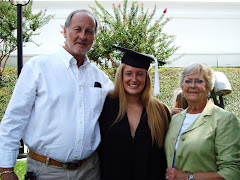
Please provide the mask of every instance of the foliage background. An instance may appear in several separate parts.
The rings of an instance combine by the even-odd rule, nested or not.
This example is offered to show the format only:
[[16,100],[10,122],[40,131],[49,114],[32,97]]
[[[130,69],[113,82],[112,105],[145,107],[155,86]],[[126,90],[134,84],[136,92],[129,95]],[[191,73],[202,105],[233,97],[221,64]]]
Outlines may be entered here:
[[[240,122],[240,113],[239,109],[240,105],[239,98],[240,100],[240,68],[212,68],[216,71],[219,71],[224,73],[226,75],[230,82],[232,87],[232,93],[223,97],[225,106],[225,109],[235,114]],[[160,68],[159,72],[160,82],[160,93],[161,94],[156,97],[162,101],[162,102],[166,104],[171,108],[173,104],[173,94],[174,90],[178,88],[178,82],[179,74],[182,69],[183,68]],[[6,68],[6,73],[3,77],[3,79],[0,83],[0,120],[1,120],[10,98],[17,78],[17,70],[13,68]],[[150,69],[150,75],[154,77],[154,69]],[[153,77],[152,80],[154,79]]]
[[[4,70],[5,66],[8,59],[11,53],[17,49],[18,42],[17,41],[17,7],[11,4],[9,1],[5,0],[1,0],[0,3],[0,80]],[[32,37],[40,34],[36,31],[40,28],[47,24],[53,16],[54,15],[46,15],[46,10],[41,10],[34,14],[32,11],[32,1],[30,1],[30,3],[25,6],[22,7],[22,42],[23,46],[28,42],[35,43],[33,44],[40,45],[33,41]]]
[[[239,110],[240,104],[239,100],[240,96],[240,68],[214,68],[213,67],[214,71],[219,71],[224,73],[227,77],[231,84],[232,88],[232,92],[229,94],[225,96],[223,96],[224,104],[226,110],[234,113],[237,117],[240,123],[240,114]],[[179,78],[179,75],[180,71],[184,68],[161,68],[160,71],[159,75],[160,79],[160,93],[161,94],[156,97],[165,103],[170,107],[172,107],[173,103],[173,93],[179,86],[178,82]],[[151,71],[152,76],[154,75],[154,71]]]
[[[115,75],[115,71],[120,63],[119,58],[123,55],[118,51],[113,51],[116,50],[110,46],[115,45],[134,50],[141,53],[151,54],[159,60],[167,62],[170,62],[169,58],[181,47],[174,45],[175,36],[167,34],[163,30],[164,26],[173,18],[169,17],[165,17],[167,13],[167,9],[157,9],[156,4],[151,11],[148,9],[144,8],[144,4],[134,1],[129,3],[128,0],[124,0],[117,5],[114,2],[112,7],[113,13],[108,12],[100,2],[95,1],[97,8],[89,6],[95,15],[98,20],[99,24],[98,32],[96,38],[96,40],[92,47],[92,50],[88,53],[88,57],[103,68],[108,75],[113,78]],[[162,14],[154,19],[156,15],[156,11],[162,11]],[[174,61],[182,57],[181,55],[173,59],[170,61]],[[114,69],[112,72],[108,67],[113,67]]]

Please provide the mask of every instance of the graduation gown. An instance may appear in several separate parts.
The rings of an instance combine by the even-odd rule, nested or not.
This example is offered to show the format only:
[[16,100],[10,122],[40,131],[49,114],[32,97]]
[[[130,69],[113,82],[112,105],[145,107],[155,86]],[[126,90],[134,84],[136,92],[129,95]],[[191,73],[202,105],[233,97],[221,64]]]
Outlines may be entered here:
[[107,97],[99,120],[101,132],[101,137],[102,139],[100,144],[99,149],[101,172],[102,180],[158,180],[165,179],[165,174],[167,166],[166,161],[165,153],[163,148],[158,148],[156,144],[152,145],[152,139],[150,130],[148,125],[146,109],[144,107],[143,109],[140,121],[138,126],[136,130],[135,136],[136,137],[132,138],[129,124],[128,119],[126,114],[120,122],[112,125],[116,118],[118,113],[119,107],[119,99],[111,99]]

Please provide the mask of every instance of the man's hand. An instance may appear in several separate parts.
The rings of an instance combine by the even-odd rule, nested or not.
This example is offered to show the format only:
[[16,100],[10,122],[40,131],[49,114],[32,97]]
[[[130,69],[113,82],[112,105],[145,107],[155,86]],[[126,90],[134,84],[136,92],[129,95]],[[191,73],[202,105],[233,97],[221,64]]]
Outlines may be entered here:
[[0,179],[3,180],[18,180],[18,178],[16,174],[14,173],[14,169],[12,168],[0,168],[1,175]]

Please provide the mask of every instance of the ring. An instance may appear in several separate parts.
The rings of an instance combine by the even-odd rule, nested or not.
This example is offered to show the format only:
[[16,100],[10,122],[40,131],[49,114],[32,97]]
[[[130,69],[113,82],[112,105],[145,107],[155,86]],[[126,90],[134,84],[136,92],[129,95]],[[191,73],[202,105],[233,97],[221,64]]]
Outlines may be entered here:
[[166,179],[168,179],[168,176],[166,176]]

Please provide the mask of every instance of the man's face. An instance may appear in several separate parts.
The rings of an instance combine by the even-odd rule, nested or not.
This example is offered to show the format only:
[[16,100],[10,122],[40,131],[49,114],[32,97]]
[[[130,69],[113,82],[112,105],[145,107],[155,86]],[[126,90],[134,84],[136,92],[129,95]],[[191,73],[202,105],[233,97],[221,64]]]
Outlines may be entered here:
[[95,29],[96,28],[95,21],[92,16],[84,12],[79,12],[73,15],[71,20],[70,25],[68,28],[64,27],[64,36],[66,39],[64,48],[72,55],[75,57],[85,55],[90,50],[95,39],[96,34]]

